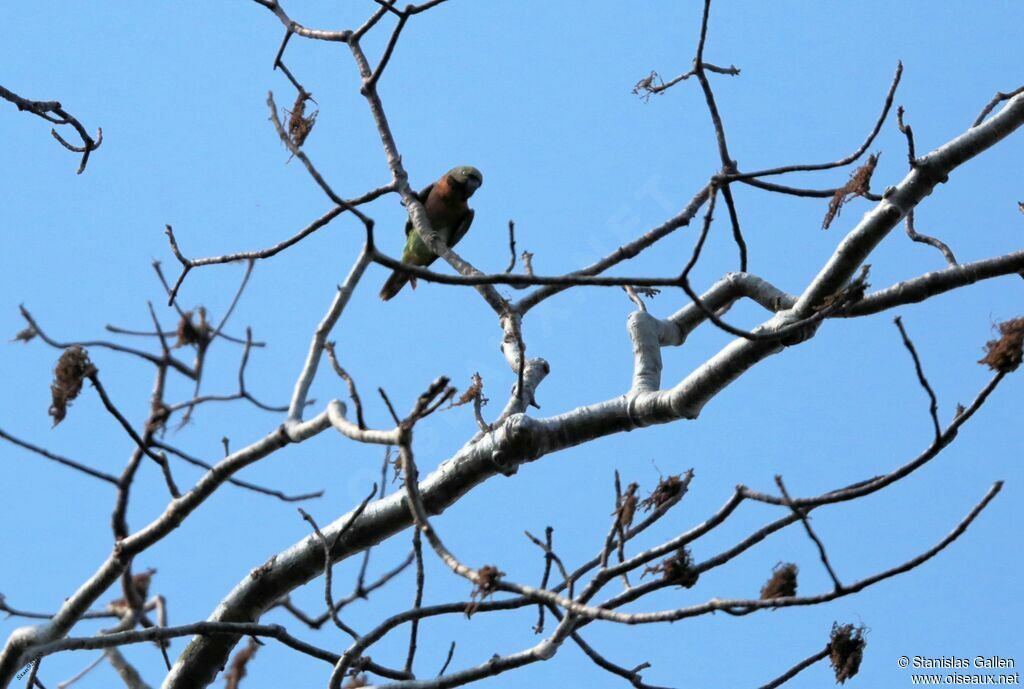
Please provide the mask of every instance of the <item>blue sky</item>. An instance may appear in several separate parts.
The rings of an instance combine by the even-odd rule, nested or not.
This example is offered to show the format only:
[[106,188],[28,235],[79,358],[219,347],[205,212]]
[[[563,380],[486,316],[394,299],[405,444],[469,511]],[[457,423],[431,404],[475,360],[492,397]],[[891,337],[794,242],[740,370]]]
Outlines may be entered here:
[[[76,159],[49,137],[46,124],[2,103],[3,252],[0,256],[0,334],[6,340],[23,327],[16,307],[23,302],[53,338],[100,338],[105,324],[147,328],[146,300],[162,303],[150,261],[175,269],[162,229],[172,223],[185,254],[198,256],[270,246],[331,207],[267,122],[266,93],[289,106],[294,92],[272,64],[282,34],[278,21],[256,3],[105,3],[80,8],[67,3],[4,3],[3,85],[25,97],[59,100],[89,128],[103,127],[104,142],[80,177]],[[654,68],[666,78],[689,68],[700,16],[697,2],[493,3],[455,0],[411,20],[379,89],[405,163],[417,188],[457,163],[483,170],[473,229],[458,250],[482,270],[505,269],[509,218],[539,273],[554,274],[588,263],[678,211],[717,168],[713,138],[697,83],[684,83],[644,104],[629,89]],[[826,323],[813,340],[762,363],[708,405],[700,419],[616,436],[551,456],[483,485],[436,521],[451,549],[474,564],[496,563],[518,582],[537,582],[543,562],[520,532],[553,526],[559,555],[577,563],[597,553],[612,509],[612,470],[650,490],[661,473],[696,472],[689,496],[646,542],[649,546],[708,517],[739,483],[770,491],[779,472],[793,494],[819,493],[892,469],[924,449],[931,435],[926,403],[891,317],[902,314],[938,395],[944,422],[985,384],[989,373],[975,363],[995,321],[1022,315],[1020,279],[1003,278],[869,319]],[[623,666],[651,662],[645,680],[666,686],[758,686],[824,645],[833,620],[870,627],[859,687],[910,684],[898,656],[998,655],[1024,661],[1019,635],[1021,381],[1011,376],[947,452],[908,480],[856,504],[822,509],[813,519],[844,582],[893,566],[937,542],[999,478],[1004,491],[959,542],[909,575],[826,606],[637,628],[591,625],[587,639]],[[906,67],[897,97],[924,153],[964,131],[994,92],[1021,86],[1020,3],[717,3],[712,12],[706,60],[742,68],[742,76],[713,78],[733,155],[743,169],[836,159],[857,147],[874,121],[898,60]],[[387,272],[371,266],[334,334],[342,361],[363,389],[369,423],[385,426],[389,416],[372,391],[382,385],[402,409],[439,373],[464,387],[475,370],[483,374],[492,417],[514,379],[497,350],[501,332],[492,313],[473,291],[426,284],[383,305],[375,295]],[[0,479],[7,488],[0,512],[0,593],[21,609],[54,610],[109,553],[112,488],[0,444]],[[205,618],[237,580],[309,531],[292,506],[227,487],[135,565],[159,569],[153,588],[169,598],[172,624]],[[360,225],[344,217],[274,260],[258,264],[229,332],[249,326],[269,347],[255,352],[248,370],[249,390],[268,403],[285,404],[313,331],[363,241]],[[553,369],[537,395],[545,416],[618,395],[629,387],[632,359],[624,324],[632,306],[618,289],[587,289],[559,295],[529,314],[524,331],[531,355],[546,357]],[[351,197],[388,181],[387,167],[346,47],[293,39],[286,62],[316,98],[321,112],[304,149],[338,192]],[[117,475],[133,446],[87,389],[57,430],[46,413],[55,351],[37,342],[0,344],[0,429]],[[918,230],[942,236],[965,262],[1020,249],[1021,132],[956,171],[917,212]],[[735,193],[750,250],[750,269],[789,291],[799,291],[870,205],[855,199],[826,233],[819,229],[826,202],[777,197],[740,186]],[[365,496],[379,472],[380,453],[326,434],[245,470],[241,477],[295,493],[325,488],[324,498],[303,506],[324,524]],[[831,587],[809,540],[796,529],[773,537],[689,591],[667,592],[636,609],[670,608],[715,597],[754,596],[778,560],[799,563],[804,594]],[[432,677],[455,638],[454,669],[535,644],[533,612],[424,625],[418,672]],[[211,461],[220,457],[223,435],[237,448],[274,429],[282,417],[239,405],[209,406],[167,440]],[[554,660],[487,681],[486,687],[550,685],[625,686],[568,646]],[[135,423],[144,420],[152,380],[150,366],[95,350],[93,358],[112,397]],[[872,256],[871,284],[879,288],[944,266],[940,255],[894,231]],[[330,668],[269,644],[254,660],[246,687],[322,686]],[[466,408],[441,413],[416,431],[421,471],[448,457],[473,431]],[[181,303],[222,314],[243,271],[233,264],[194,271],[181,291]],[[288,2],[291,16],[308,25],[340,29],[362,20],[372,2]],[[664,353],[666,383],[676,382],[730,339],[708,328]],[[667,275],[679,270],[695,239],[690,227],[642,255],[625,273]],[[345,620],[362,630],[412,601],[408,573],[388,590],[352,608]],[[872,149],[883,152],[873,184],[879,190],[906,174],[904,141],[890,120]],[[708,557],[780,513],[751,504],[693,554]],[[693,281],[704,287],[738,264],[724,225],[717,225]],[[148,464],[138,482],[128,523],[138,529],[162,510],[167,492]],[[399,253],[404,209],[391,196],[369,205],[383,248]],[[206,392],[232,392],[240,349],[221,343],[212,352]],[[427,601],[463,600],[470,589],[428,554]],[[83,652],[47,659],[41,676],[51,687],[92,660]],[[150,684],[159,684],[162,662],[151,645],[126,649]],[[370,570],[383,571],[405,555],[405,536],[374,553]],[[337,651],[345,644],[333,631],[309,635],[277,611],[268,617]],[[320,401],[345,395],[339,381],[321,374],[312,393]],[[375,650],[374,658],[401,665],[405,634]],[[822,188],[845,182],[845,169],[790,181]],[[819,664],[787,686],[819,687],[833,680]],[[663,293],[649,307],[662,318],[685,302],[681,294]],[[294,595],[309,610],[321,605],[321,580]],[[764,315],[742,305],[729,314],[734,323],[753,327]],[[112,686],[113,672],[103,667],[78,686]],[[345,594],[356,564],[338,566],[335,590]],[[367,51],[378,55],[386,33],[369,37]],[[183,400],[190,388],[176,380],[169,397]],[[199,475],[176,465],[179,483]],[[22,623],[6,619],[0,637]]]

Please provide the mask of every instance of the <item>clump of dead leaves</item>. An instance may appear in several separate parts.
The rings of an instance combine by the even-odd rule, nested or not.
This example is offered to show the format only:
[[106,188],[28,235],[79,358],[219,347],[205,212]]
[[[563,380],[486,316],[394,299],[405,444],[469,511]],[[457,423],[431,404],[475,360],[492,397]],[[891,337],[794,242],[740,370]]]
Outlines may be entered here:
[[769,580],[765,583],[760,592],[760,600],[769,600],[777,598],[796,596],[798,567],[792,563],[779,563],[773,568],[773,573]]
[[38,332],[31,324],[29,326],[18,332],[11,341],[14,342],[21,342],[25,343],[29,342],[37,336]]
[[476,586],[471,593],[472,604],[466,608],[466,613],[467,617],[471,616],[476,610],[480,602],[494,593],[497,589],[498,580],[506,573],[499,570],[496,566],[490,565],[485,565],[478,570],[475,580]]
[[314,111],[306,118],[305,113],[307,101],[312,101],[312,94],[300,89],[297,95],[288,119],[288,134],[296,148],[301,148],[314,126],[318,111]]
[[648,566],[642,574],[661,574],[663,581],[685,588],[690,588],[697,583],[700,574],[695,569],[692,557],[688,549],[684,546],[678,549],[676,553],[656,565]]
[[831,200],[822,224],[822,229],[827,230],[835,218],[838,217],[844,204],[853,198],[859,196],[864,196],[869,193],[870,181],[878,161],[878,155],[872,154],[863,165],[852,172],[849,181],[843,186],[837,189]]
[[864,627],[855,627],[851,624],[841,625],[834,623],[832,629],[830,639],[830,661],[838,683],[843,683],[857,674],[863,657],[863,650],[866,645],[864,637]]
[[66,416],[67,410],[71,403],[80,393],[84,380],[98,371],[90,361],[86,350],[79,346],[74,345],[64,350],[56,365],[54,372],[54,378],[51,388],[52,402],[48,412],[54,419],[54,426],[58,425]]
[[1017,369],[1022,362],[1022,350],[1024,350],[1024,318],[1018,318],[998,324],[998,329],[1001,335],[1000,339],[989,341],[985,346],[986,355],[978,363],[987,365],[990,369],[1003,373],[1008,373]]
[[479,398],[481,405],[486,405],[489,400],[483,394],[483,380],[479,373],[474,373],[471,378],[471,384],[463,393],[460,397],[449,404],[448,409],[465,405]]
[[639,503],[639,506],[646,511],[659,508],[668,503],[672,502],[679,497],[684,490],[688,482],[691,472],[688,472],[685,480],[682,474],[671,475],[661,479],[655,489],[651,492],[650,496]]
[[[212,329],[206,319],[206,309],[200,306],[195,313],[188,311],[183,313],[177,326],[175,348],[189,346],[206,347],[212,335]],[[198,320],[194,321],[194,314]]]

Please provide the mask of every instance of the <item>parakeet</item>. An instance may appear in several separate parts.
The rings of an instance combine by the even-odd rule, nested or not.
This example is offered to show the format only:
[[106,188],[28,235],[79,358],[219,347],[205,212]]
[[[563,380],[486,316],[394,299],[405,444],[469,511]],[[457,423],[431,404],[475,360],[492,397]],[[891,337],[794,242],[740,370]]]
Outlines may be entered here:
[[[468,231],[474,217],[474,211],[467,206],[467,201],[482,184],[482,174],[477,168],[470,166],[459,166],[450,170],[435,182],[423,189],[417,196],[423,205],[432,227],[449,247],[454,247]],[[425,267],[434,262],[438,256],[419,238],[410,219],[405,225],[406,242],[401,258],[403,263]],[[379,294],[381,299],[387,301],[397,294],[410,278],[399,271],[395,271],[387,279]]]

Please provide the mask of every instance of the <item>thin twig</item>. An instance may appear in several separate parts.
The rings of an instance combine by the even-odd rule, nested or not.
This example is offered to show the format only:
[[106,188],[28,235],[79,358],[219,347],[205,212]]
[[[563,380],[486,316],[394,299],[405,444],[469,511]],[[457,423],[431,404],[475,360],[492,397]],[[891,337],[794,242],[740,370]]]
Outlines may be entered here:
[[[298,502],[323,497],[323,490],[295,495],[289,495],[282,492],[235,478],[228,478],[226,482],[238,487],[258,493],[275,497],[285,502]],[[190,464],[209,470],[213,470],[213,465],[184,452],[178,448],[155,439],[151,441],[152,446],[159,448],[177,457]]]
[[936,442],[942,437],[941,425],[938,418],[938,404],[936,396],[924,373],[923,368],[916,350],[903,325],[901,317],[897,316],[894,321],[900,332],[904,345],[912,357],[919,382],[926,392],[930,400],[929,411],[933,424]]
[[510,219],[508,222],[509,244],[510,258],[508,266],[504,272],[507,273],[511,273],[515,266],[516,262],[516,250],[515,229],[515,225],[514,221]]
[[914,210],[909,210],[904,218],[906,234],[913,241],[929,245],[939,250],[949,265],[953,266],[957,266],[957,261],[952,251],[949,246],[937,238],[917,232],[915,226],[915,214]]
[[[356,590],[347,596],[335,601],[334,609],[336,613],[356,600],[365,599],[372,593],[385,585],[401,573],[413,563],[414,555],[411,551],[404,560],[390,570],[382,574],[374,581],[361,587],[357,586]],[[331,618],[331,612],[327,611],[316,617],[311,617],[294,605],[287,597],[274,604],[282,607],[312,629],[318,629]]]
[[437,677],[442,677],[449,666],[453,658],[456,646],[456,642],[452,641],[449,648],[445,661],[443,665],[439,671]]
[[781,675],[773,680],[761,686],[759,689],[776,689],[790,680],[805,669],[830,656],[832,646],[828,645],[821,651],[801,661]]
[[75,461],[52,453],[44,449],[10,435],[0,428],[0,437],[9,442],[58,463],[119,487],[119,480],[111,474],[97,470]]
[[972,124],[972,128],[976,127],[982,124],[990,112],[1001,102],[1011,99],[1024,92],[1024,85],[1008,93],[998,92],[988,104],[983,109],[977,118]]
[[903,69],[902,62],[898,62],[896,70],[883,104],[882,110],[867,138],[853,153],[841,159],[827,163],[782,166],[750,172],[741,173],[737,172],[729,175],[730,179],[749,182],[761,177],[785,174],[795,172],[802,172],[819,171],[843,167],[856,161],[868,150],[881,130],[891,108],[897,88],[900,82]]
[[41,329],[38,323],[24,305],[19,306],[20,313],[38,337],[51,347],[62,350],[74,346],[79,346],[86,349],[95,348],[102,348],[138,357],[158,366],[166,364],[188,378],[193,379],[196,373],[189,367],[173,357],[166,360],[151,353],[120,345],[112,342],[95,340],[71,341],[66,342],[52,339]]
[[161,469],[170,494],[175,498],[180,498],[181,494],[177,487],[170,470],[166,457],[153,452],[149,443],[140,437],[128,421],[112,402],[105,389],[100,382],[97,372],[93,370],[88,376],[106,409],[118,422],[135,443],[140,451],[155,462]]
[[57,684],[57,689],[65,689],[83,678],[100,664],[104,659],[104,655],[101,654],[78,673],[66,680],[62,681]]
[[53,124],[60,125],[69,125],[76,131],[82,142],[82,146],[75,146],[69,143],[59,135],[56,129],[51,128],[51,135],[67,149],[73,152],[82,154],[77,174],[82,174],[87,166],[91,152],[99,148],[103,140],[102,128],[98,128],[96,138],[92,137],[78,120],[67,112],[58,101],[35,101],[23,98],[5,88],[0,85],[0,97],[16,105],[20,111],[27,111]]
[[908,157],[908,165],[912,169],[918,166],[918,160],[916,156],[914,140],[912,128],[908,125],[904,123],[903,117],[904,113],[904,109],[902,105],[897,107],[897,125],[900,132],[903,133],[907,141]]
[[775,480],[785,502],[801,521],[807,533],[818,549],[820,558],[829,575],[833,582],[836,591],[842,590],[843,586],[830,563],[823,543],[811,527],[809,519],[804,511],[792,504],[792,500],[786,489],[781,475],[776,475]]
[[333,622],[341,630],[358,640],[361,636],[342,621],[338,615],[333,599],[332,584],[333,563],[331,557],[331,552],[337,545],[376,494],[378,485],[375,483],[370,493],[354,511],[345,523],[339,530],[330,544],[317,525],[313,517],[302,509],[298,508],[300,515],[310,524],[320,541],[324,554],[324,572],[325,582],[324,593],[327,609]]
[[149,685],[143,681],[137,670],[127,661],[117,648],[109,648],[104,651],[104,656],[108,661],[114,670],[126,685],[127,689],[151,689]]
[[[422,605],[425,578],[422,551],[421,533],[419,529],[413,529],[413,549],[416,568],[415,591],[413,610],[418,610]],[[410,626],[410,634],[407,655],[404,668],[407,673],[412,673],[417,646],[417,640],[419,625],[419,619],[413,619]]]
[[42,658],[37,656],[32,662],[32,666],[25,685],[30,688],[37,686],[41,689],[46,689],[37,678],[38,671],[42,661]]
[[168,291],[168,303],[174,305],[179,290],[186,276],[192,269],[204,266],[221,264],[250,259],[259,260],[270,258],[296,244],[324,227],[337,217],[346,211],[365,204],[395,190],[392,183],[370,191],[358,197],[346,200],[338,204],[294,235],[268,248],[200,258],[191,259],[184,256],[179,247],[172,227],[166,224],[165,229],[172,252],[181,264],[182,270],[174,284]]
[[378,387],[378,391],[386,406],[397,426],[402,423],[398,416],[391,402],[383,388]]
[[364,418],[362,405],[354,381],[351,377],[340,364],[336,356],[334,342],[325,342],[324,349],[335,372],[345,383],[348,389],[349,394],[355,406],[358,426],[360,430],[366,430],[366,426]]

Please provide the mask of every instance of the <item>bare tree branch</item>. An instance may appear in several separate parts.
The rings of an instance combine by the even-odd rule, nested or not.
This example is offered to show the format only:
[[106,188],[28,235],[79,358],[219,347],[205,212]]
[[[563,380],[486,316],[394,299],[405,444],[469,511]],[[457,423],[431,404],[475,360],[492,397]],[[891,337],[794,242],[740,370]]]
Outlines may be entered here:
[[82,154],[77,174],[82,174],[86,168],[91,152],[99,147],[102,143],[103,138],[102,129],[98,129],[95,139],[90,135],[79,121],[65,110],[58,101],[33,101],[22,97],[0,86],[0,98],[15,104],[20,111],[27,111],[53,124],[59,125],[69,125],[76,131],[82,142],[82,146],[75,146],[69,143],[59,135],[56,129],[51,129],[51,135],[67,149],[73,152]]

